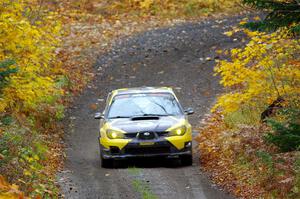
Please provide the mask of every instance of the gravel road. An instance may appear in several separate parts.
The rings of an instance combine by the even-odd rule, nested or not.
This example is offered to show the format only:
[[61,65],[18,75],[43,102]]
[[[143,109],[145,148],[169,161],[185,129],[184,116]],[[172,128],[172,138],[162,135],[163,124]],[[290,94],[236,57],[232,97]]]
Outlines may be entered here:
[[168,162],[157,159],[135,160],[128,163],[128,167],[115,169],[104,169],[100,167],[98,142],[97,141],[99,121],[93,119],[95,111],[92,107],[97,106],[100,111],[104,108],[104,101],[109,91],[123,87],[154,86],[169,86],[173,87],[184,107],[193,107],[196,113],[190,117],[191,123],[196,127],[203,116],[207,113],[217,94],[221,91],[217,77],[213,76],[214,59],[218,57],[214,51],[218,49],[228,49],[242,45],[241,37],[230,38],[222,34],[239,21],[240,17],[233,17],[221,20],[211,19],[195,23],[187,23],[168,28],[159,29],[138,34],[130,38],[123,38],[116,42],[112,50],[106,54],[100,56],[95,66],[97,75],[95,79],[81,96],[77,98],[73,107],[68,110],[68,117],[65,122],[67,147],[66,152],[67,158],[64,170],[58,174],[58,180],[61,186],[61,191],[65,198],[89,198],[94,199],[98,198],[109,199],[137,198],[188,199],[192,198],[203,199],[225,199],[233,197],[220,190],[210,182],[204,173],[200,170],[199,156],[195,148],[194,163],[192,167],[180,167],[174,162]]

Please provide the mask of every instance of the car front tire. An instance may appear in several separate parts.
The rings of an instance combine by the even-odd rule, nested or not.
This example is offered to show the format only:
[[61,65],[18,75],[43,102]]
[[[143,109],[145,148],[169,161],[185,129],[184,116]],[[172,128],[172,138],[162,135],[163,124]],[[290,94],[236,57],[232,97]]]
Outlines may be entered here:
[[100,162],[101,160],[101,167],[104,168],[112,168],[113,166],[113,160],[111,159],[105,159],[101,156],[100,160],[101,158]]
[[101,167],[104,168],[112,168],[113,166],[113,160],[111,159],[104,159],[102,155],[102,148],[100,145],[100,159]]
[[181,159],[181,164],[184,166],[191,166],[193,162],[193,158],[192,155],[184,155],[186,156],[182,156]]

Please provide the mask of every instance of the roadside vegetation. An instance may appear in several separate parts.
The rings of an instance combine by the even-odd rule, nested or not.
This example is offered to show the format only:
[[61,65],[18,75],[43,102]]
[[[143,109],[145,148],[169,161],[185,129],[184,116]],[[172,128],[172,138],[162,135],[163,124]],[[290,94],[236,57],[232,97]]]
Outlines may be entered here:
[[0,172],[8,181],[19,185],[25,192],[31,196],[36,196],[43,193],[46,197],[57,191],[54,182],[54,178],[48,178],[53,172],[53,162],[57,161],[58,152],[55,149],[58,133],[52,133],[56,126],[55,122],[63,117],[63,106],[60,99],[63,95],[63,71],[60,67],[60,63],[56,61],[56,50],[60,44],[59,38],[61,26],[55,15],[49,11],[40,9],[37,1],[25,2],[27,1],[18,1],[2,0],[0,6],[0,43],[1,47],[0,54],[0,120],[1,124],[0,131]]
[[[58,189],[55,179],[55,173],[61,166],[64,157],[62,142],[63,131],[60,122],[65,116],[64,111],[72,101],[72,96],[79,94],[99,71],[94,71],[93,64],[97,56],[109,49],[114,39],[151,28],[167,25],[174,25],[177,21],[205,16],[238,9],[237,1],[199,0],[188,1],[130,0],[111,1],[91,0],[43,1],[32,0],[1,0],[0,9],[0,114],[0,198],[24,198],[25,195],[31,198],[55,198],[59,196]],[[137,184],[137,188],[141,185]]]
[[200,136],[198,138],[201,155],[201,162],[204,170],[209,171],[215,181],[237,196],[244,198],[300,198],[300,79],[299,32],[300,20],[299,15],[300,7],[298,1],[276,1],[254,0],[243,0],[246,4],[269,12],[265,19],[256,18],[252,19],[244,19],[239,26],[224,34],[231,36],[238,32],[244,32],[249,38],[249,42],[242,48],[232,49],[223,53],[227,58],[218,61],[215,71],[221,78],[220,84],[225,87],[225,93],[218,97],[217,102],[212,109],[212,114],[203,120]]

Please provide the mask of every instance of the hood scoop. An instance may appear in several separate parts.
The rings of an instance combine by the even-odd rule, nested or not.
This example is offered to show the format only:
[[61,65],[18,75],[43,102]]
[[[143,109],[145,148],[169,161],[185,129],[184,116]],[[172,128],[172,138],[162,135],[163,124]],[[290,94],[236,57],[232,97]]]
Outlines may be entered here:
[[148,120],[159,120],[159,117],[157,116],[140,116],[136,117],[132,117],[131,120],[133,121]]

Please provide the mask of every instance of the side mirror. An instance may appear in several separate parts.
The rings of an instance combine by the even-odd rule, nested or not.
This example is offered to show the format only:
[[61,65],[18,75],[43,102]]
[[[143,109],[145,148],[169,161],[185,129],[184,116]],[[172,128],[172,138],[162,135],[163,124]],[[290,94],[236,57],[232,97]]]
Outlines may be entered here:
[[184,112],[186,115],[190,115],[194,114],[194,112],[193,108],[188,108],[184,110]]
[[99,113],[95,113],[94,119],[103,119],[104,118],[103,114],[98,112]]

